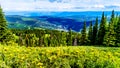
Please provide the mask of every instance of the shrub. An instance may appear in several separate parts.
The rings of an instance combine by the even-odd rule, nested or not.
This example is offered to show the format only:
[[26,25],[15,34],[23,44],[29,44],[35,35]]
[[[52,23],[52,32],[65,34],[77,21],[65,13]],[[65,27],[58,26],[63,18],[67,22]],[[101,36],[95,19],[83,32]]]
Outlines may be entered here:
[[63,47],[41,47],[43,48],[35,47],[27,47],[11,46],[4,46],[0,45],[0,68],[32,68],[119,68],[120,66],[120,48],[111,48],[95,47]]

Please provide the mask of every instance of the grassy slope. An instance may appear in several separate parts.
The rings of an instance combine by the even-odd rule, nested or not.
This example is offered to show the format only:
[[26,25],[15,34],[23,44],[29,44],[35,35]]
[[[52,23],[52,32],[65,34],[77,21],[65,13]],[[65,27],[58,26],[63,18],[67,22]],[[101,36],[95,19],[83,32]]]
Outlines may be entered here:
[[10,68],[14,67],[27,68],[31,67],[32,68],[37,68],[41,67],[48,68],[57,68],[55,67],[61,68],[59,67],[64,68],[62,67],[67,68],[73,67],[78,68],[85,68],[83,67],[90,68],[104,68],[102,67],[109,68],[120,68],[120,48],[103,47],[97,47],[87,46],[71,47],[27,47],[29,48],[17,46],[4,46],[0,45],[0,68],[3,67],[8,68],[6,67]]

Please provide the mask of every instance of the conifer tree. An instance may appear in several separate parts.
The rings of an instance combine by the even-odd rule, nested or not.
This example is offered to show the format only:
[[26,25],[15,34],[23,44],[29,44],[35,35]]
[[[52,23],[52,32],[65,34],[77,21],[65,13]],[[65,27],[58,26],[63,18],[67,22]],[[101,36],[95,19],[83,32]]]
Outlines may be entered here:
[[61,43],[64,47],[65,46],[67,45],[66,41],[67,37],[66,39],[66,33],[65,32],[61,32]]
[[99,45],[102,45],[104,40],[104,38],[106,31],[106,21],[107,23],[106,18],[103,11],[101,22],[100,25],[98,32],[97,41],[98,46]]
[[83,28],[81,32],[81,45],[86,45],[86,44],[88,40],[87,39],[86,26],[86,22],[84,22],[84,24]]
[[105,35],[104,40],[104,44],[107,46],[115,46],[115,43],[116,39],[115,34],[116,34],[114,30],[114,26],[113,23],[110,23],[108,29],[108,30]]
[[110,21],[109,26],[104,38],[104,44],[107,46],[115,46],[115,43],[116,39],[115,34],[116,34],[114,30],[114,26],[115,20],[114,22],[115,18],[114,11],[113,9]]
[[98,16],[96,19],[95,25],[93,27],[93,44],[94,46],[97,42],[97,38],[98,28]]
[[88,35],[89,44],[91,45],[93,41],[93,31],[92,24],[92,20],[90,23]]
[[119,20],[117,24],[116,31],[116,42],[117,46],[120,46],[120,18],[119,16]]
[[0,5],[0,42],[3,42],[7,37],[7,23],[2,10],[2,9]]
[[114,9],[112,12],[111,19],[110,18],[111,23],[114,23],[115,15]]
[[72,30],[70,29],[68,34],[67,41],[67,45],[70,46],[72,45]]
[[116,16],[115,15],[115,11],[113,9],[110,21],[110,23],[113,23],[114,29],[115,30],[117,23]]

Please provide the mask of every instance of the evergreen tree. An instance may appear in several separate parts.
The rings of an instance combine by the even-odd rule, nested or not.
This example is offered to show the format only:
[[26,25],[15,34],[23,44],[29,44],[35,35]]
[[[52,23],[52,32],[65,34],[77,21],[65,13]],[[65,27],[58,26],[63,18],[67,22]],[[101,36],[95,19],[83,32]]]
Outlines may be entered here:
[[103,11],[101,22],[100,25],[98,32],[97,41],[98,46],[99,45],[102,45],[104,40],[104,37],[106,33],[106,21],[107,23],[106,18]]
[[98,16],[96,19],[95,25],[93,27],[93,44],[95,45],[97,43],[97,39],[98,27]]
[[108,29],[104,38],[104,44],[107,46],[115,46],[115,40],[116,42],[115,34],[116,34],[114,30],[114,25],[115,21],[113,20],[115,20],[114,11],[113,9],[112,13],[111,18]]
[[114,30],[114,26],[113,23],[110,23],[108,29],[109,29],[106,33],[105,37],[104,38],[104,44],[107,46],[115,46],[115,40],[116,42],[115,34],[116,34]]
[[114,23],[115,15],[115,13],[113,9],[110,21],[112,23]]
[[83,28],[81,32],[81,45],[86,45],[86,44],[88,40],[87,39],[86,26],[86,22],[84,22],[84,24]]
[[114,13],[115,14],[114,21],[114,30],[116,31],[118,20],[119,22],[119,15]]
[[92,22],[90,22],[89,30],[88,35],[89,44],[91,45],[93,42],[93,33]]
[[[67,45],[66,41],[67,37],[66,39],[66,33],[65,32],[61,32],[61,42],[62,46],[66,46]],[[60,46],[61,46],[61,45],[60,44]]]
[[77,45],[80,45],[81,43],[81,34],[77,33],[77,38],[76,36],[77,41]]
[[72,45],[72,30],[70,29],[68,34],[67,41],[67,45],[70,46]]
[[117,24],[117,20],[115,15],[115,11],[113,9],[110,21],[110,23],[112,23],[114,27],[114,31],[115,29]]
[[116,31],[116,42],[117,46],[120,46],[120,18],[119,16],[119,20],[117,24]]
[[2,10],[1,5],[0,8],[0,42],[6,41],[5,40],[7,37],[7,31],[8,33],[7,28],[7,23]]
[[50,46],[53,46],[54,44],[54,35],[52,31],[50,34]]
[[29,45],[29,41],[28,34],[26,34],[25,41],[26,46],[28,47]]
[[44,46],[47,47],[48,47],[48,45],[49,39],[48,41],[49,35],[47,34],[45,34],[43,38],[45,39],[43,39],[44,41]]

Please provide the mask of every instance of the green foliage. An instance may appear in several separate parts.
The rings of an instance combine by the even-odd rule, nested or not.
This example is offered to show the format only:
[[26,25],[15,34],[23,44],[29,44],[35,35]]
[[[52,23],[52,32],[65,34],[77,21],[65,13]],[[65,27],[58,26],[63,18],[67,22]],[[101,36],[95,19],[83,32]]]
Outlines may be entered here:
[[84,22],[84,24],[83,28],[81,32],[81,45],[83,45],[87,44],[88,40],[87,38],[86,27],[86,22]]
[[67,42],[67,40],[66,36],[68,35],[64,32],[61,32],[60,38],[62,39],[59,39],[59,45],[62,46],[66,46],[67,44],[66,40]]
[[115,44],[116,38],[115,34],[116,36],[116,34],[114,30],[116,28],[114,27],[115,21],[115,17],[114,10],[112,11],[111,20],[109,24],[108,31],[107,30],[106,34],[104,38],[104,42],[103,43],[107,46],[115,46],[116,42]]
[[114,25],[111,24],[113,23],[110,23],[109,28],[107,29],[109,29],[107,33],[106,31],[106,34],[104,38],[104,42],[103,43],[107,46],[115,46],[116,37],[115,36],[116,33],[114,31]]
[[[76,34],[76,33],[73,32],[72,34],[70,31],[70,35],[68,32],[61,31],[51,30],[44,30],[36,29],[30,30],[32,29],[28,30],[24,30],[12,29],[11,32],[12,30],[13,34],[15,34],[18,39],[16,39],[16,43],[17,43],[22,46],[22,45],[31,46],[32,46],[33,40],[35,41],[34,44],[34,46],[40,46],[41,48],[41,46],[45,47],[52,46],[50,47],[61,46],[65,46],[69,44],[67,43],[71,44],[70,47],[72,45],[73,39],[71,38],[74,38]],[[33,36],[31,36],[32,33]]]
[[7,27],[7,23],[2,10],[1,5],[0,8],[0,42],[3,42],[1,43],[6,42],[7,42],[14,39],[14,37],[12,35],[11,31],[9,31]]
[[70,29],[68,33],[67,42],[68,44],[66,45],[71,46],[72,44],[72,30]]
[[106,22],[107,24],[106,18],[104,14],[104,12],[103,12],[101,21],[100,26],[98,31],[97,42],[98,45],[102,45],[104,40],[104,37],[106,33]]
[[25,39],[25,43],[27,47],[30,46],[34,46],[32,47],[36,46],[36,42],[38,39],[35,34],[26,34]]
[[2,42],[6,39],[7,31],[7,23],[2,10],[1,6],[0,5],[0,42]]
[[111,23],[115,23],[115,13],[113,9],[110,21]]
[[92,44],[93,42],[93,31],[92,22],[90,22],[89,30],[88,35],[89,44]]
[[92,35],[93,39],[92,41],[94,42],[92,42],[94,46],[97,42],[96,40],[97,40],[98,27],[98,16],[96,19],[95,25],[93,27],[93,37]]
[[120,16],[119,18],[119,22],[118,20],[117,26],[115,32],[116,30],[116,45],[119,46],[120,46]]
[[21,47],[14,44],[16,46],[6,46],[0,45],[0,68],[120,68],[120,52],[120,48],[111,48],[95,47],[82,47],[84,46],[78,47],[46,47],[42,48],[36,47]]

